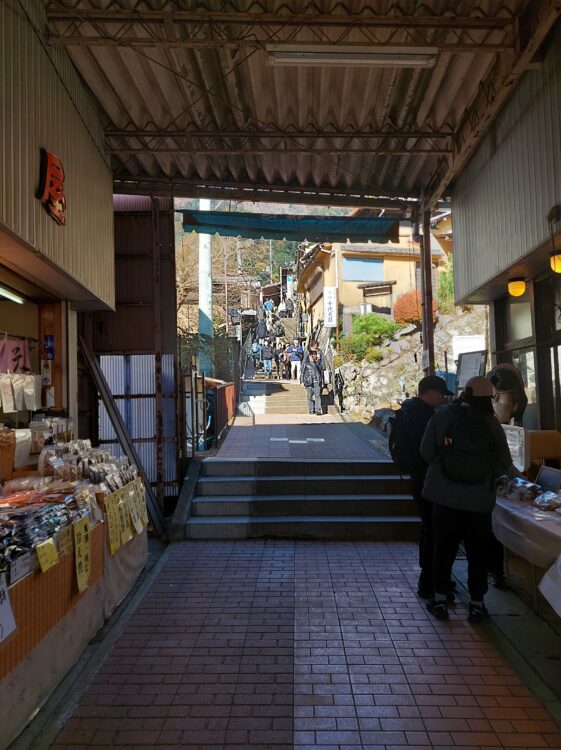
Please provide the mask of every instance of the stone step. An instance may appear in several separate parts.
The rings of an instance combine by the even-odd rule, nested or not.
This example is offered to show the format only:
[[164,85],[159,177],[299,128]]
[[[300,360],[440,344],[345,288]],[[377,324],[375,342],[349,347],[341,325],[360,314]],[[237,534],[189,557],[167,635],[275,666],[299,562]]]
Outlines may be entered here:
[[226,516],[210,518],[200,517],[193,517],[187,522],[185,530],[186,539],[239,539],[262,538],[313,539],[389,541],[417,541],[421,520],[417,517],[393,516],[318,516],[308,515],[306,516],[273,516],[265,518],[257,518],[249,516],[232,517]]
[[353,475],[364,476],[387,475],[401,476],[397,467],[391,461],[364,459],[357,460],[322,458],[312,459],[274,458],[270,459],[264,458],[257,459],[251,458],[232,459],[216,457],[209,457],[204,460],[201,467],[201,476],[212,477],[269,477],[273,476],[326,477],[343,474],[352,480]]
[[198,479],[196,496],[223,496],[264,495],[296,495],[302,493],[306,495],[339,494],[352,494],[356,495],[373,494],[407,494],[409,490],[409,481],[393,473],[392,475],[349,475],[315,476],[305,475],[293,476],[213,477],[202,477]]
[[221,496],[200,496],[194,498],[191,512],[194,517],[226,516],[230,517],[245,516],[257,517],[278,516],[377,516],[415,516],[418,512],[411,495],[394,495],[390,497],[386,495],[324,495],[320,497],[312,495],[296,495],[294,496],[241,496],[235,497]]

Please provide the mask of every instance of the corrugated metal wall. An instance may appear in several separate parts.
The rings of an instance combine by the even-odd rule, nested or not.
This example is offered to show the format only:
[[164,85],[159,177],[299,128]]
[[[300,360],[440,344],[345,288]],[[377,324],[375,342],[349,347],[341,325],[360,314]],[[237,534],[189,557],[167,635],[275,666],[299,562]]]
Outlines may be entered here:
[[[177,425],[175,379],[175,357],[166,353],[162,358],[163,424],[163,458],[162,475],[158,477],[157,446],[155,355],[113,355],[100,357],[100,365],[141,460],[149,480],[159,494],[169,497],[178,496],[178,457],[176,432]],[[120,454],[119,444],[108,414],[102,402],[98,400],[98,437],[101,445],[109,448],[113,454]]]
[[[24,0],[20,2],[0,2],[0,223],[77,281],[105,304],[112,307],[114,303],[114,261],[112,205],[112,176],[103,152],[103,129],[94,101],[82,84],[64,49],[46,45],[44,38],[46,23],[42,4],[36,0]],[[67,202],[67,226],[61,227],[50,218],[36,196],[40,173],[40,152],[41,146],[59,155],[65,170],[65,187]]]
[[549,231],[546,216],[551,207],[561,201],[561,26],[558,25],[551,39],[542,69],[527,72],[506,106],[455,185],[453,192],[453,229],[456,293],[457,301],[465,300],[482,285],[548,239]]

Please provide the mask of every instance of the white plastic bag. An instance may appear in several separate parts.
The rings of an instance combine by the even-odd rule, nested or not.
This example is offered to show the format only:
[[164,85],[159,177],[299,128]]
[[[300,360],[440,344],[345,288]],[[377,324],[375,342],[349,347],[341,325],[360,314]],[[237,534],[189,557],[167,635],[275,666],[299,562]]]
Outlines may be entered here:
[[24,407],[24,389],[25,375],[15,373],[11,375],[12,387],[13,390],[15,407],[16,411],[21,411]]
[[12,413],[16,411],[14,395],[11,375],[7,374],[0,374],[0,393],[2,402],[3,413]]

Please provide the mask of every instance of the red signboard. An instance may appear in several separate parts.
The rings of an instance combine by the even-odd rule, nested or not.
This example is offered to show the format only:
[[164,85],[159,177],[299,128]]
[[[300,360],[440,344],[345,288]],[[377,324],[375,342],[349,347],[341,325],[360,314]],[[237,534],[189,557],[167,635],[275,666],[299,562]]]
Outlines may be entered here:
[[43,202],[48,213],[59,225],[66,225],[66,201],[64,193],[64,170],[61,162],[58,156],[42,148],[41,153],[42,159],[41,180],[41,184],[39,192],[39,198]]

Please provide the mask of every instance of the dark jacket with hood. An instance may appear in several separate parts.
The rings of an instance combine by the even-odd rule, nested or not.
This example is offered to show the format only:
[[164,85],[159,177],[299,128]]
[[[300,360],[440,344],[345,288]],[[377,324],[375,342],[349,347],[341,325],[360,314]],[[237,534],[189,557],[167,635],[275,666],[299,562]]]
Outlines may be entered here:
[[427,426],[434,413],[434,408],[418,397],[414,397],[404,401],[401,407],[404,426],[413,455],[413,467],[410,473],[412,486],[412,492],[415,499],[419,499],[422,495],[422,490],[427,469],[427,464],[423,459],[420,452],[421,442]]
[[[490,513],[493,509],[496,498],[495,481],[499,476],[509,473],[512,467],[512,460],[504,431],[494,414],[485,415],[480,444],[486,446],[491,458],[492,468],[488,479],[480,484],[467,484],[449,478],[444,472],[439,451],[443,444],[448,431],[455,417],[456,406],[445,406],[437,410],[427,426],[421,445],[421,455],[428,465],[422,496],[436,504],[460,510],[483,513]],[[461,408],[472,410],[471,406],[463,404]]]

